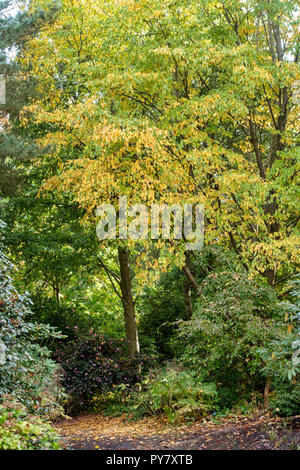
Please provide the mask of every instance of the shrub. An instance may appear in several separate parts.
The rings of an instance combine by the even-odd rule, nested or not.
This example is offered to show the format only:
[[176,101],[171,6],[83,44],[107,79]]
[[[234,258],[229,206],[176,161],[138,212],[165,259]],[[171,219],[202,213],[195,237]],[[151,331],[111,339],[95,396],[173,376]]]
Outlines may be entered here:
[[265,367],[266,373],[282,381],[282,382],[296,380],[300,370],[300,308],[300,279],[298,277],[289,283],[292,288],[291,297],[292,301],[281,302],[279,306],[288,326],[286,334],[271,342],[268,348],[261,348],[261,353],[264,359],[266,365]]
[[163,412],[168,418],[169,422],[174,422],[189,419],[195,419],[204,416],[214,409],[217,394],[215,384],[211,383],[203,383],[197,374],[186,370],[182,370],[172,367],[162,372],[153,380],[149,384],[148,389],[145,395],[145,399],[148,403],[147,406],[155,412]]
[[291,301],[281,302],[280,307],[289,325],[289,332],[282,338],[271,343],[269,348],[263,348],[261,352],[265,362],[265,372],[274,379],[273,392],[270,398],[270,408],[273,413],[280,416],[292,416],[300,413],[300,387],[299,383],[300,361],[299,353],[300,343],[299,337],[300,331],[300,279],[299,276],[289,282],[291,288],[290,295]]
[[[50,357],[50,351],[42,342],[55,338],[61,338],[60,333],[46,325],[34,324],[24,319],[32,315],[30,307],[30,300],[27,295],[22,295],[17,292],[13,285],[10,273],[13,267],[4,254],[0,243],[0,340],[6,348],[6,356],[2,358],[0,366],[0,399],[3,394],[11,394],[26,406],[30,412],[39,413],[52,413],[57,406],[57,400],[59,399],[60,391],[58,376],[58,366]],[[56,377],[56,385],[52,380]]]
[[110,390],[116,385],[123,383],[131,386],[141,379],[140,374],[136,372],[140,368],[144,368],[151,358],[142,356],[133,364],[129,359],[125,340],[112,339],[96,333],[92,330],[90,330],[88,337],[82,337],[80,333],[76,334],[76,326],[75,329],[75,339],[68,343],[64,344],[62,343],[55,353],[56,360],[60,363],[65,373],[64,386],[70,398],[69,407],[69,411],[82,409],[91,405],[94,396]]
[[265,285],[259,285],[248,279],[245,275],[233,272],[211,273],[201,285],[201,294],[195,307],[195,316],[191,321],[179,323],[179,336],[174,343],[174,349],[184,365],[195,370],[206,371],[207,375],[216,382],[222,399],[221,405],[229,408],[243,399],[250,400],[258,391],[262,397],[267,378],[267,373],[264,369],[266,364],[261,352],[262,347],[269,349],[274,341],[279,341],[288,334],[286,324],[274,290]]
[[216,404],[217,394],[215,384],[203,382],[199,376],[195,373],[181,369],[175,364],[170,364],[163,369],[152,371],[143,383],[143,391],[135,391],[123,385],[121,385],[105,396],[102,407],[108,414],[115,414],[119,415],[125,413],[131,418],[137,419],[147,415],[151,415],[160,414],[165,415],[170,423],[178,423],[187,420],[194,420],[204,416],[216,408]]
[[55,431],[51,427],[49,423],[43,420],[29,414],[24,406],[19,402],[13,400],[13,397],[5,397],[6,401],[0,407],[0,450],[56,450],[60,449],[59,438]]
[[280,382],[276,383],[274,387],[275,389],[270,399],[270,410],[276,415],[283,417],[287,417],[296,415],[300,414],[300,386],[298,382],[284,383]]

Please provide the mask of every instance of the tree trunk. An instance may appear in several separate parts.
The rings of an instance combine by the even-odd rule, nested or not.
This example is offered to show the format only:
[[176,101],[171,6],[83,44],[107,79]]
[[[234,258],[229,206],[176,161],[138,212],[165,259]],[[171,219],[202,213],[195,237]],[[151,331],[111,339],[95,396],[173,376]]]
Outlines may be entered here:
[[[275,217],[276,211],[278,210],[278,206],[277,199],[273,192],[271,191],[267,199],[264,210],[265,214],[273,216],[273,222],[267,223],[267,227],[268,233],[276,236],[280,229],[280,226]],[[268,267],[263,274],[266,278],[269,285],[274,285],[276,276],[276,269]]]
[[188,279],[186,279],[184,283],[184,296],[186,315],[186,320],[190,320],[192,319],[193,311],[191,293],[191,285]]
[[53,286],[53,292],[57,303],[60,308],[60,291],[59,286],[55,285],[57,286]]
[[118,247],[118,253],[120,268],[121,280],[120,284],[122,296],[121,300],[123,305],[124,311],[126,334],[127,341],[128,345],[129,355],[132,360],[139,354],[140,350],[136,320],[135,313],[135,304],[133,296],[132,287],[132,280],[131,276],[130,263],[129,253],[128,248]]
[[269,285],[272,286],[274,285],[276,274],[274,269],[267,269],[263,274],[266,278]]
[[[186,319],[189,320],[192,318],[193,313],[192,300],[191,293],[193,285],[190,278],[186,275],[186,278],[184,282],[184,298],[186,314]],[[185,253],[185,270],[184,268],[185,275],[187,271],[191,273],[193,276],[192,266],[190,257],[189,253]]]
[[193,287],[199,294],[199,286],[196,279],[195,278],[192,271],[192,267],[190,259],[190,256],[188,252],[185,253],[186,257],[186,260],[185,264],[182,269],[185,274],[187,278],[190,283],[191,287]]
[[268,410],[269,406],[269,396],[270,392],[271,378],[272,377],[268,376],[266,384],[264,390],[264,406],[265,410]]

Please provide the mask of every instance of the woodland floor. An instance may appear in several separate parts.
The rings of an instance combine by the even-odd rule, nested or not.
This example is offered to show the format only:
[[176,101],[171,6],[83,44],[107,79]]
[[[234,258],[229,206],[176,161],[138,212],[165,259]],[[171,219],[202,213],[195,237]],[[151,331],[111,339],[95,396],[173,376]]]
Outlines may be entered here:
[[216,422],[204,421],[178,427],[172,427],[160,419],[150,418],[130,422],[124,417],[108,417],[100,414],[82,416],[66,419],[55,426],[61,436],[63,445],[70,450],[198,450],[283,450],[291,449],[295,450],[300,449],[300,416],[287,420],[282,420],[264,415],[229,417],[220,419]]

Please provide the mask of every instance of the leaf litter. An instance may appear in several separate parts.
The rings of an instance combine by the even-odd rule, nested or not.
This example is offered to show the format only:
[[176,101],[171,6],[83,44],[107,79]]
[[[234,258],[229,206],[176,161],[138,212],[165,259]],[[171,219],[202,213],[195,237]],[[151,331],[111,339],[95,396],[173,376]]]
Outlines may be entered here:
[[126,415],[111,417],[100,414],[90,414],[67,419],[57,424],[56,427],[61,436],[62,443],[67,449],[122,450],[162,450],[166,449],[189,450],[245,450],[276,449],[280,450],[287,449],[300,450],[300,418],[296,417],[291,420],[285,420],[278,418],[273,418],[266,414],[258,414],[250,416],[237,415],[223,417],[216,420],[204,420],[178,426],[172,426],[164,419],[160,417],[150,417],[135,421],[128,421]]

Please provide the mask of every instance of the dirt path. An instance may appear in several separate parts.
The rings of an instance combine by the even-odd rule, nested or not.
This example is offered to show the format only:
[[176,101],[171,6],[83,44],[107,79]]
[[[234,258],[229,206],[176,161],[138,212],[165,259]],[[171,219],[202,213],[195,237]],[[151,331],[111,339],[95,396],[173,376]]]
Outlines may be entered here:
[[62,437],[62,442],[68,449],[91,450],[224,450],[296,449],[300,449],[299,418],[293,421],[293,425],[283,426],[282,420],[271,418],[267,416],[257,415],[253,417],[239,417],[222,419],[218,423],[208,422],[199,422],[179,427],[170,427],[164,421],[154,418],[149,418],[134,422],[128,422],[125,417],[114,418],[98,414],[77,417],[72,419],[65,420],[56,426]]

